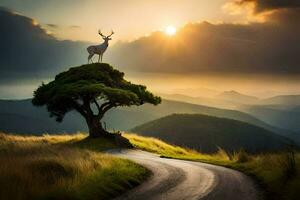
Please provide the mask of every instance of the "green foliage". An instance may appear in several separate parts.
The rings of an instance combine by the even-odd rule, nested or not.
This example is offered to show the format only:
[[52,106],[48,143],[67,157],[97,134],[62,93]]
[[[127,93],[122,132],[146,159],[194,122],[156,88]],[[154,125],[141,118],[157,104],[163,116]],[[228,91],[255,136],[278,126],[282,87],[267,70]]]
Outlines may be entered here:
[[250,156],[249,155],[244,149],[240,149],[239,151],[235,152],[234,151],[231,157],[231,161],[232,160],[238,163],[242,163],[246,162],[250,160]]
[[51,115],[56,117],[57,121],[61,121],[66,113],[74,109],[81,113],[83,115],[89,112],[90,104],[95,103],[95,101],[107,103],[99,111],[101,118],[107,110],[113,107],[122,106],[141,105],[145,103],[150,103],[156,105],[160,103],[161,101],[160,97],[154,96],[151,92],[147,91],[146,87],[142,85],[136,85],[124,79],[124,73],[121,72],[115,69],[108,64],[100,63],[95,63],[71,68],[67,71],[61,73],[56,76],[54,81],[47,84],[43,84],[34,92],[34,96],[32,103],[37,106],[41,106],[46,105],[48,110],[51,114]]

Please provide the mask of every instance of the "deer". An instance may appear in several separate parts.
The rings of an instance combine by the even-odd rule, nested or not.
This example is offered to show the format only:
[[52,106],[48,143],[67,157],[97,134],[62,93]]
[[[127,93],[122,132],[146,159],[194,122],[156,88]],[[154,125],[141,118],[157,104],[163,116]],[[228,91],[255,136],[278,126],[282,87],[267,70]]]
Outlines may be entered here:
[[98,64],[100,60],[102,63],[102,58],[104,53],[108,47],[109,45],[109,40],[112,40],[111,37],[114,33],[114,31],[112,30],[110,35],[106,36],[102,34],[101,30],[98,30],[98,34],[101,36],[104,41],[102,44],[98,45],[93,45],[88,47],[87,50],[89,54],[88,59],[88,65],[94,54],[95,54],[99,55],[98,62]]

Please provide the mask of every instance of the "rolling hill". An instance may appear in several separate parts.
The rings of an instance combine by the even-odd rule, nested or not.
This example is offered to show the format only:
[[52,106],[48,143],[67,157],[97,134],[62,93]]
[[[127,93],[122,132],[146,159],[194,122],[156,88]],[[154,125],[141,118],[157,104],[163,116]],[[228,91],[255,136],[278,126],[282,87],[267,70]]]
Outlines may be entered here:
[[259,119],[264,121],[268,123],[268,124],[275,125],[282,128],[294,131],[300,133],[300,110],[297,110],[297,106],[293,109],[287,109],[289,108],[284,109],[283,106],[275,105],[249,105],[247,106],[242,106],[241,105],[240,110],[254,116]]
[[144,124],[133,129],[132,131],[142,135],[156,137],[168,142],[174,144],[199,150],[202,152],[209,153],[216,152],[219,147],[224,149],[227,151],[236,151],[242,149],[244,149],[249,152],[276,151],[284,148],[291,142],[284,137],[275,134],[265,129],[246,123],[234,120],[197,114],[173,114]]
[[158,94],[163,98],[165,99],[177,101],[200,105],[214,107],[226,109],[235,109],[237,105],[237,103],[230,101],[216,98],[212,97],[204,97],[200,96],[194,97],[186,95],[178,94]]
[[[107,128],[111,129],[126,130],[132,129],[132,128],[155,119],[175,113],[203,114],[242,121],[262,127],[280,134],[284,134],[286,132],[269,125],[248,114],[239,111],[210,107],[175,101],[163,100],[162,104],[155,106],[147,104],[139,107],[134,106],[129,108],[124,107],[122,108],[114,109],[108,112],[104,119],[106,123]],[[79,114],[72,112],[67,115],[62,123],[57,123],[54,119],[50,118],[45,108],[35,107],[31,104],[31,99],[24,100],[0,100],[0,126],[0,130],[18,133],[39,134],[46,132],[51,133],[86,131],[87,129],[84,121]],[[31,120],[26,123],[26,126],[23,126],[20,119],[25,117]],[[7,114],[9,114],[9,120],[5,119]]]
[[258,102],[259,100],[259,98],[252,96],[247,95],[239,93],[239,92],[232,90],[230,91],[225,91],[215,97],[218,99],[229,101],[233,102],[237,104],[253,104]]
[[273,104],[273,105],[277,104],[290,105],[300,105],[300,95],[278,95],[280,96],[275,96],[270,98],[264,99],[260,101],[260,104],[264,105],[268,105]]

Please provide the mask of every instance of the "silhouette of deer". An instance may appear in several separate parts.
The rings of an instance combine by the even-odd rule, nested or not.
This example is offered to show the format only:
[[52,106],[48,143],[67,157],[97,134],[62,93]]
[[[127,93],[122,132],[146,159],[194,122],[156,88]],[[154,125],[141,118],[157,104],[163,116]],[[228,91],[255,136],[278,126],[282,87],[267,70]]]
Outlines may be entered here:
[[108,43],[110,39],[111,41],[111,37],[114,33],[115,32],[111,31],[111,34],[107,36],[103,35],[101,32],[101,30],[99,30],[98,33],[102,38],[105,41],[101,44],[99,45],[93,45],[88,47],[87,50],[89,54],[88,59],[88,64],[94,55],[95,54],[99,55],[98,62],[101,60],[102,63],[102,58],[104,53],[109,45]]

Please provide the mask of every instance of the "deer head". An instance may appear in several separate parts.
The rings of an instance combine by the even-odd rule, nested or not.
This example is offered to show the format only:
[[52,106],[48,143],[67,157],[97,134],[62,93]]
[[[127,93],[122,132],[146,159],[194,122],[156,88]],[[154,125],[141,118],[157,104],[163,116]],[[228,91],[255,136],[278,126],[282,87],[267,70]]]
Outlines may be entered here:
[[102,34],[101,30],[99,28],[98,34],[99,32],[99,34],[105,42],[109,42],[107,41],[111,40],[111,37],[114,33],[114,31],[112,30],[110,35],[106,36]]

